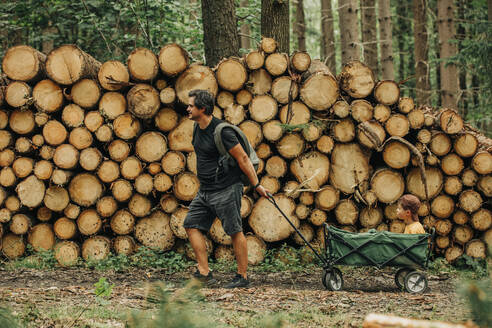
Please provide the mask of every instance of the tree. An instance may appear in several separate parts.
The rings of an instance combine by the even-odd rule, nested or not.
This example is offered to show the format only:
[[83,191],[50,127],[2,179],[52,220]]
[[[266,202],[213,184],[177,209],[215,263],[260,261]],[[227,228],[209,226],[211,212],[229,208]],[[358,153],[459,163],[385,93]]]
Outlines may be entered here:
[[[240,48],[245,49],[250,49],[251,47],[251,29],[249,24],[247,23],[243,23],[240,27]],[[249,7],[248,6],[248,0],[241,0],[240,5],[240,7],[245,8]]]
[[456,44],[450,40],[455,39],[454,14],[454,7],[453,0],[442,0],[438,2],[438,30],[440,45],[440,57],[441,61],[440,65],[441,85],[441,91],[442,107],[457,108],[458,79],[457,68],[455,64],[448,61],[449,58],[457,54]]
[[296,34],[297,38],[297,50],[302,51],[306,51],[306,34],[305,36],[306,31],[305,18],[303,0],[297,0],[295,1],[296,7],[296,17],[294,27],[294,34]]
[[235,56],[239,56],[239,42],[237,28],[237,23],[235,11],[235,5],[234,0],[225,0],[221,1],[207,0],[202,0],[202,19],[203,23],[205,56],[207,65],[214,66],[224,57]]
[[333,14],[332,9],[331,0],[321,0],[321,47],[320,55],[322,60],[325,60],[326,63],[331,72],[336,73],[336,57],[334,29]]
[[290,53],[290,49],[289,12],[289,0],[261,0],[261,35],[265,37],[270,37],[275,39],[279,45],[279,49],[281,52]]
[[339,12],[341,31],[340,29],[342,56],[342,64],[355,60],[360,60],[360,48],[358,19],[357,8],[358,8],[356,0],[339,0]]
[[428,55],[428,43],[426,22],[427,0],[413,0],[414,26],[414,48],[416,72],[416,99],[419,105],[429,104],[430,96],[429,68]]
[[381,64],[382,80],[387,80],[385,79],[394,80],[393,54],[392,43],[392,34],[391,19],[390,4],[390,0],[378,0],[378,18],[380,31],[381,57]]
[[361,13],[362,18],[361,22],[362,26],[362,35],[363,53],[364,61],[374,72],[377,77],[378,73],[378,60],[377,41],[376,18],[376,6],[375,0],[361,0],[360,4],[361,6]]
[[[459,67],[459,80],[460,96],[458,100],[458,106],[460,114],[464,117],[466,117],[467,111],[468,102],[467,81],[467,70],[463,67]],[[458,10],[457,14],[460,22],[457,27],[457,39],[461,41],[458,42],[458,51],[461,51],[463,47],[462,44],[463,44],[462,40],[466,37],[467,32],[465,26],[463,23],[465,19],[466,1],[464,0],[458,0]]]

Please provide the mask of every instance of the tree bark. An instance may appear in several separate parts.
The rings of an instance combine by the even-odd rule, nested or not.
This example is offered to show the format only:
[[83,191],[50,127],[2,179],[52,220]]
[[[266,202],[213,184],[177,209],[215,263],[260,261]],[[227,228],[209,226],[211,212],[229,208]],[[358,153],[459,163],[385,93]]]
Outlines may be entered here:
[[[460,96],[458,100],[458,105],[459,112],[462,117],[466,118],[467,109],[467,105],[469,104],[468,98],[469,94],[467,90],[467,83],[466,79],[467,75],[466,69],[464,66],[460,66],[459,73],[459,80]],[[458,52],[463,48],[462,42],[467,36],[467,30],[464,23],[459,23],[457,27],[457,39],[461,41],[458,44]],[[467,1],[461,0],[458,3],[458,9],[457,13],[459,21],[465,21],[465,13],[467,5]],[[490,4],[489,6],[489,12],[490,10]],[[488,2],[491,3],[491,1]]]
[[332,9],[331,0],[321,0],[321,35],[322,33],[321,42],[321,49],[320,54],[321,58],[326,64],[332,73],[333,71],[334,75],[336,71],[336,54],[335,43],[333,13]]
[[294,27],[294,34],[296,34],[297,38],[297,50],[302,51],[306,51],[306,38],[305,34],[306,32],[306,26],[303,0],[297,0],[295,1],[296,7],[296,15]]
[[443,0],[438,2],[438,29],[440,45],[440,57],[441,61],[440,65],[441,77],[441,98],[443,107],[453,108],[457,108],[458,79],[457,68],[455,64],[449,63],[446,61],[457,53],[456,45],[450,41],[455,38],[454,15],[454,5],[452,0]]
[[261,36],[268,37],[275,39],[278,43],[280,52],[290,53],[289,8],[289,0],[262,0],[261,7]]
[[342,64],[345,64],[351,61],[360,59],[359,32],[358,24],[357,1],[355,0],[339,0],[339,6],[340,26],[342,26],[340,33],[341,34]]
[[[249,50],[250,48],[251,50],[251,40],[250,36],[251,32],[251,28],[249,24],[245,23],[242,23],[240,27],[240,31],[241,35],[239,36],[240,38],[240,48]],[[240,7],[245,8],[249,7],[248,6],[249,1],[247,0],[241,0],[240,5]]]
[[364,62],[374,71],[377,77],[378,73],[378,58],[377,41],[376,18],[376,0],[361,0],[360,4],[362,13],[362,22],[361,20],[362,28],[362,34],[363,54]]
[[413,0],[414,26],[414,34],[415,44],[414,48],[416,67],[416,98],[418,105],[424,105],[429,103],[430,99],[429,65],[428,60],[428,53],[427,30],[426,26],[427,10],[427,0]]
[[208,66],[215,66],[223,57],[238,56],[239,52],[239,42],[237,30],[237,23],[235,11],[235,4],[233,0],[216,1],[210,0],[201,0],[202,10],[202,17],[204,33],[205,59]]
[[488,0],[488,20],[491,21],[492,21],[492,0]]
[[380,30],[381,56],[381,70],[382,74],[381,76],[383,80],[393,80],[394,78],[393,56],[392,41],[392,33],[390,5],[390,0],[378,0],[378,17]]

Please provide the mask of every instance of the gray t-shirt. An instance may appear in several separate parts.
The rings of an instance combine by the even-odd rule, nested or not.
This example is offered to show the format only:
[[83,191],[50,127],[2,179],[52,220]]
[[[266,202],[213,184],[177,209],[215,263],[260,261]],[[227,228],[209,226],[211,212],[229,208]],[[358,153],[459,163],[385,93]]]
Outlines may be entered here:
[[[237,165],[226,174],[219,168],[218,181],[216,181],[216,173],[218,166],[218,160],[220,156],[214,141],[214,132],[217,125],[224,121],[213,117],[209,125],[203,131],[198,125],[194,131],[192,143],[195,150],[197,161],[197,175],[200,182],[200,189],[204,191],[210,191],[221,190],[235,183],[241,182],[240,177],[241,170]],[[239,143],[236,133],[230,128],[224,128],[222,131],[222,140],[227,151]]]

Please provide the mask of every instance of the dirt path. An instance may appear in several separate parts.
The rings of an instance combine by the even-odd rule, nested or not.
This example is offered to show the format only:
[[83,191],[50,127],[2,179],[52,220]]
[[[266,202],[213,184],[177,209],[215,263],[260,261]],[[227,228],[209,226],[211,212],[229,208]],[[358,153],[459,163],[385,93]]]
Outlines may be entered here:
[[[200,306],[215,317],[218,323],[228,326],[248,326],[245,320],[261,316],[267,313],[283,313],[291,316],[298,327],[311,327],[319,326],[318,320],[323,320],[327,327],[359,327],[367,314],[373,312],[436,320],[445,320],[453,322],[463,322],[470,317],[466,304],[455,292],[457,280],[444,274],[429,277],[429,290],[424,294],[412,295],[399,291],[394,284],[393,270],[377,270],[372,268],[342,269],[345,282],[344,290],[339,292],[326,291],[320,282],[321,268],[308,273],[250,273],[252,283],[251,288],[230,291],[222,288],[205,288],[201,290],[206,300]],[[35,327],[62,327],[69,315],[64,319],[54,315],[44,315],[43,311],[59,307],[74,308],[81,307],[94,301],[94,285],[102,276],[115,285],[109,305],[120,315],[93,315],[104,318],[91,324],[90,320],[80,327],[124,327],[124,322],[120,309],[139,309],[148,308],[145,298],[145,283],[159,281],[168,282],[173,290],[181,288],[189,276],[189,272],[167,275],[161,270],[135,270],[121,273],[93,271],[79,268],[47,271],[26,269],[15,271],[0,270],[0,304],[6,304],[18,314],[34,317]],[[217,273],[216,277],[222,282],[226,282],[232,275]]]

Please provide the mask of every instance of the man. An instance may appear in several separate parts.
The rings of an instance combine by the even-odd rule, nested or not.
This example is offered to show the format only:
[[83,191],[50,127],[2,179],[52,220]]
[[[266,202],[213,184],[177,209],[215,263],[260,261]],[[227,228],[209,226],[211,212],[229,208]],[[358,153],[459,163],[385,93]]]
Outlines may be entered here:
[[184,224],[188,237],[197,259],[198,267],[194,277],[210,285],[214,280],[209,268],[205,241],[202,233],[209,230],[215,218],[219,218],[226,233],[231,236],[234,251],[237,263],[238,271],[233,280],[224,287],[229,288],[246,287],[250,284],[247,275],[247,242],[242,230],[242,219],[240,213],[243,186],[240,177],[241,170],[246,175],[258,194],[264,197],[268,197],[268,191],[260,184],[252,163],[238,140],[236,133],[230,128],[224,128],[222,132],[222,140],[227,151],[238,163],[237,167],[225,173],[218,164],[220,154],[214,142],[214,129],[222,121],[212,116],[214,105],[214,97],[206,90],[192,90],[189,94],[188,118],[196,122],[197,126],[194,130],[192,143],[195,150],[197,161],[197,175],[200,182],[200,189],[190,205]]

